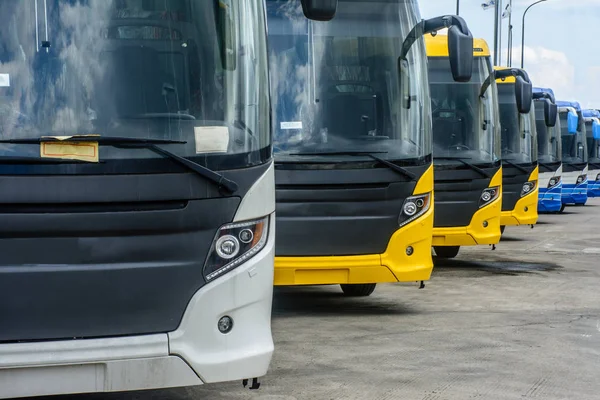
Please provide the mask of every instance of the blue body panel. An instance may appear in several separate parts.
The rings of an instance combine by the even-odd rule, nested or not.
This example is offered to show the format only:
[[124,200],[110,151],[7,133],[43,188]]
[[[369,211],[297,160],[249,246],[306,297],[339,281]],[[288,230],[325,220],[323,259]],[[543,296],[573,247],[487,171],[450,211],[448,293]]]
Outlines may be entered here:
[[588,182],[587,180],[580,184],[563,184],[562,193],[562,204],[568,204],[583,205],[587,202],[588,196]]
[[600,181],[596,180],[596,181],[589,180],[588,183],[588,197],[600,197]]
[[552,213],[560,211],[562,206],[562,182],[555,186],[550,189],[546,188],[539,188],[538,213]]

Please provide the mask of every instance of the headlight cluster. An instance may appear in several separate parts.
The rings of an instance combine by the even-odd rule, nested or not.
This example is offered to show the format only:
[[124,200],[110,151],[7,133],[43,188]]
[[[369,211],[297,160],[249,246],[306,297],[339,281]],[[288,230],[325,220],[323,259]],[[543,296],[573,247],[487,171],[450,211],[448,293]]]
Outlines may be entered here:
[[533,181],[529,181],[524,183],[522,189],[521,193],[521,197],[523,197],[534,191],[536,187],[537,183],[538,182]]
[[418,218],[422,215],[429,210],[431,201],[431,192],[426,194],[413,196],[406,198],[404,202],[402,207],[402,211],[399,216],[398,221],[399,226],[405,225],[414,220]]
[[577,177],[577,179],[576,184],[580,184],[584,183],[587,178],[587,176],[588,175],[584,174]]
[[487,188],[483,190],[480,198],[479,207],[480,208],[484,207],[498,198],[500,193],[500,186],[495,186],[497,187],[493,187]]
[[207,281],[212,280],[238,266],[252,257],[264,248],[267,241],[269,224],[269,216],[258,220],[228,224],[221,227],[214,238],[210,251],[204,266],[204,274]]
[[552,188],[558,185],[561,181],[561,177],[559,176],[555,176],[551,178],[550,179],[548,185],[548,189]]
[[600,181],[600,172],[596,177],[596,181]]

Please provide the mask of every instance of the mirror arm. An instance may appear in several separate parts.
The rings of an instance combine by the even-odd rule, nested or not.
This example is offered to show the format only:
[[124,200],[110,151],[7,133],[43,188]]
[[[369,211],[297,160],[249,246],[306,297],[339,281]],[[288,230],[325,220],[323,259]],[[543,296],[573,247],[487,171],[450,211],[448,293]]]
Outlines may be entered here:
[[481,87],[479,97],[482,98],[484,97],[485,93],[490,85],[491,85],[492,81],[496,79],[495,75],[495,71],[492,71],[490,74],[483,83]]
[[453,26],[457,26],[464,35],[471,34],[464,19],[458,16],[452,15],[447,15],[445,16],[437,17],[426,20],[422,20],[414,26],[405,39],[403,43],[400,59],[406,59],[409,51],[412,46],[418,39],[426,34],[436,32],[439,30]]
[[546,92],[534,92],[533,95],[533,99],[535,100],[544,99],[544,98],[549,100],[553,103],[556,103],[554,96],[551,95],[553,94]]

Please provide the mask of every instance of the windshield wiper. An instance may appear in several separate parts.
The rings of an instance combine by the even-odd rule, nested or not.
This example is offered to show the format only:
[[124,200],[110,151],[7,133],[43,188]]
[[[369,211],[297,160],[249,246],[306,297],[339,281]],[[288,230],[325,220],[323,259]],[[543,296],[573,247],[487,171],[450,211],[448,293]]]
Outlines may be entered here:
[[502,163],[506,163],[513,167],[518,169],[519,170],[524,173],[530,173],[531,171],[507,159],[502,159]]
[[[224,188],[230,193],[235,193],[238,189],[237,183],[206,167],[164,149],[158,146],[160,144],[184,144],[188,142],[184,141],[179,141],[167,139],[156,139],[121,137],[86,136],[74,136],[64,139],[59,139],[50,137],[28,138],[4,139],[0,140],[0,143],[21,144],[39,144],[43,142],[96,142],[102,146],[110,146],[118,148],[142,148],[150,150],[157,154],[162,155],[172,160],[216,184],[219,189]],[[39,160],[48,160],[41,158]]]
[[492,178],[491,174],[484,170],[469,162],[465,161],[465,158],[457,157],[439,157],[434,155],[434,162],[436,159],[441,160],[454,160],[459,162],[477,172],[481,175],[486,178]]
[[339,152],[310,152],[292,153],[289,155],[304,156],[334,156],[339,155],[344,156],[365,156],[370,158],[388,167],[394,171],[416,182],[418,176],[408,170],[393,163],[387,160],[380,158],[374,154],[386,154],[388,151],[375,151],[371,152],[357,151],[341,151]]

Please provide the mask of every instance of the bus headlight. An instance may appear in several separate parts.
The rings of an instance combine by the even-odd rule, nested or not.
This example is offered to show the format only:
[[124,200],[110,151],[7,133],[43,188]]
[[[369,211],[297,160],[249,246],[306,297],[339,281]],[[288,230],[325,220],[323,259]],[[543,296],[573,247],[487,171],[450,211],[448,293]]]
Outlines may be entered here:
[[584,174],[577,177],[577,179],[576,184],[580,184],[584,183],[587,178],[587,175]]
[[265,245],[267,241],[269,224],[269,217],[267,217],[257,220],[228,224],[221,227],[214,238],[211,248],[203,269],[204,275],[207,281],[214,279],[231,270],[237,267],[258,253]]
[[560,176],[557,176],[550,178],[548,185],[548,188],[552,188],[556,186],[560,183],[561,179],[561,177]]
[[596,181],[600,181],[600,172],[596,177]]
[[499,197],[500,192],[500,188],[501,187],[497,186],[496,187],[492,187],[484,189],[481,194],[479,208],[481,208],[487,205],[495,200]]
[[529,181],[524,183],[522,189],[521,193],[521,197],[523,197],[532,192],[536,187],[537,183],[533,181]]
[[402,211],[398,219],[399,227],[403,226],[418,218],[428,211],[430,207],[431,199],[431,192],[426,194],[413,196],[406,198],[404,202],[402,207]]

